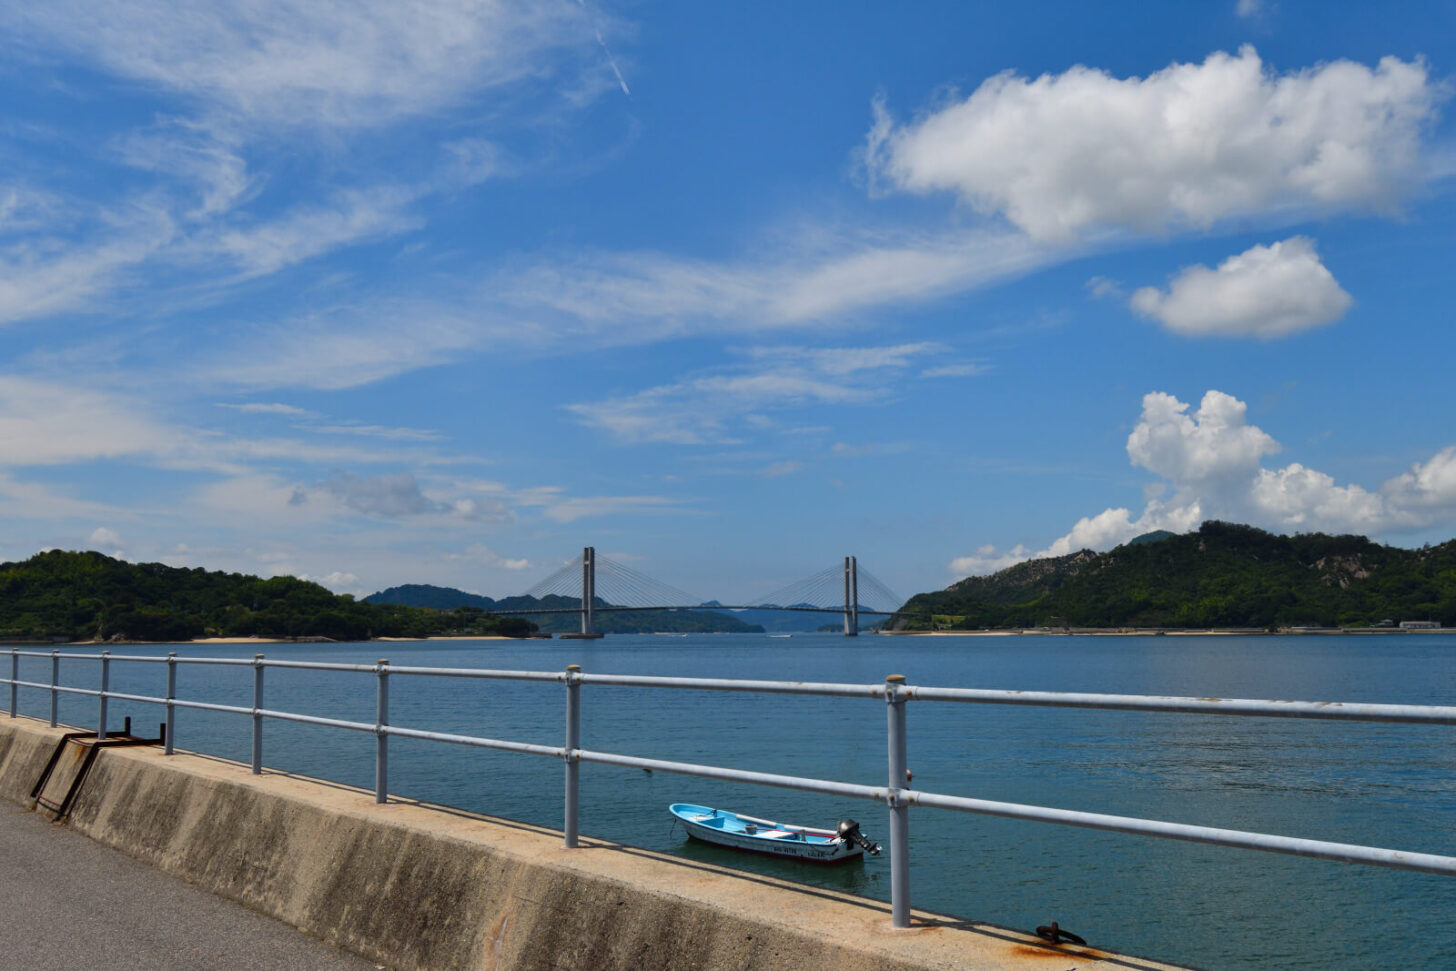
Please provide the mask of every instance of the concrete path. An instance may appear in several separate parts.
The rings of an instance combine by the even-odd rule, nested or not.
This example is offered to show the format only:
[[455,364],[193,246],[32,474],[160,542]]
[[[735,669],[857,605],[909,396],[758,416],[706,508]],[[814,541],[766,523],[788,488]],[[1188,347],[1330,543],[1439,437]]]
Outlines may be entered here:
[[295,971],[302,968],[335,971],[368,971],[379,966],[312,938],[284,924],[213,895],[13,805],[0,804],[0,971],[58,968],[141,968],[171,971],[226,969],[233,971]]

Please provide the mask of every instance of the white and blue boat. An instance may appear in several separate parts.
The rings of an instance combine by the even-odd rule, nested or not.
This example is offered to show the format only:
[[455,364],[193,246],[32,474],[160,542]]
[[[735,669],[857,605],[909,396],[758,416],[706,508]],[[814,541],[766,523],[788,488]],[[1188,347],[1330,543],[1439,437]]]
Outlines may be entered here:
[[700,805],[679,803],[670,806],[669,811],[683,824],[689,836],[707,842],[742,850],[809,861],[831,863],[861,857],[865,851],[877,856],[881,848],[860,834],[858,823],[851,819],[840,821],[835,831],[787,824]]

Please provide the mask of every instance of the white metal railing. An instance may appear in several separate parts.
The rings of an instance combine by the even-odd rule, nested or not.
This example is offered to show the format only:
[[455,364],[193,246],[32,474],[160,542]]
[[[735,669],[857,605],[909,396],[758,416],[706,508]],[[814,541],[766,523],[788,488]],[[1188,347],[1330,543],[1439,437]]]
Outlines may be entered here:
[[[98,698],[97,735],[106,738],[109,699],[163,705],[166,711],[165,752],[173,754],[177,708],[247,715],[252,719],[252,773],[263,771],[263,721],[274,719],[375,734],[375,802],[387,802],[389,737],[411,738],[557,758],[565,762],[564,842],[568,848],[578,846],[579,764],[589,762],[866,799],[888,806],[892,919],[896,927],[910,926],[908,811],[911,805],[1456,876],[1456,857],[962,797],[910,789],[906,765],[906,703],[912,701],[1083,708],[1193,714],[1456,725],[1456,707],[963,689],[906,685],[903,675],[890,675],[882,685],[587,674],[574,664],[559,672],[396,666],[383,659],[372,665],[268,660],[261,654],[249,659],[161,657],[26,651],[10,649],[10,677],[0,681],[10,687],[10,717],[16,717],[19,688],[37,689],[50,692],[50,725],[56,726],[61,693]],[[580,689],[583,684],[685,690],[705,690],[884,699],[887,711],[888,777],[884,787],[624,755],[580,748]],[[564,745],[554,746],[406,728],[389,724],[389,680],[393,675],[562,683],[566,689]],[[373,722],[343,720],[269,709],[264,706],[264,673],[269,667],[374,674],[378,688]],[[235,666],[253,668],[253,704],[247,707],[182,700],[175,695],[178,664]],[[166,697],[135,695],[109,690],[112,662],[166,664]],[[100,683],[94,690],[60,684],[60,660],[100,661]],[[50,683],[23,681],[18,677],[20,657],[51,659]]]

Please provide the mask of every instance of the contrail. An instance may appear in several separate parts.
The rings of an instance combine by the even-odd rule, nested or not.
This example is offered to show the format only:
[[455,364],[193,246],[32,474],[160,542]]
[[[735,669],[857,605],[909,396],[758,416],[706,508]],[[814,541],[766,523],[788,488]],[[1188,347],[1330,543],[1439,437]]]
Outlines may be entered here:
[[[603,52],[624,94],[631,97],[630,89],[621,72],[615,59],[605,41],[600,28],[594,28],[597,41]],[[586,10],[585,0],[578,0],[578,5]]]
[[624,94],[630,97],[631,93],[629,88],[614,58],[606,44],[600,30],[596,30],[596,37],[615,75]]

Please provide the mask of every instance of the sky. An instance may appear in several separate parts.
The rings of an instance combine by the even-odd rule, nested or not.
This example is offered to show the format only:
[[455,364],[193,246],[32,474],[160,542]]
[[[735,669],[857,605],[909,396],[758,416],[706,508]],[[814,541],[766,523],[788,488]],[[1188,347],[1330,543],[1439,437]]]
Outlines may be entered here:
[[1037,556],[1111,547],[1152,529],[1189,530],[1214,517],[1283,532],[1354,532],[1407,548],[1456,537],[1456,382],[1452,381],[1456,232],[1456,6],[1238,0],[1204,3],[822,3],[714,5],[560,0],[214,0],[206,4],[56,0],[0,8],[0,561],[49,549],[94,549],[132,561],[306,578],[359,597],[401,583],[437,583],[498,597],[522,592],[588,547],[702,598],[742,603],[856,554],[862,567],[905,596]]

